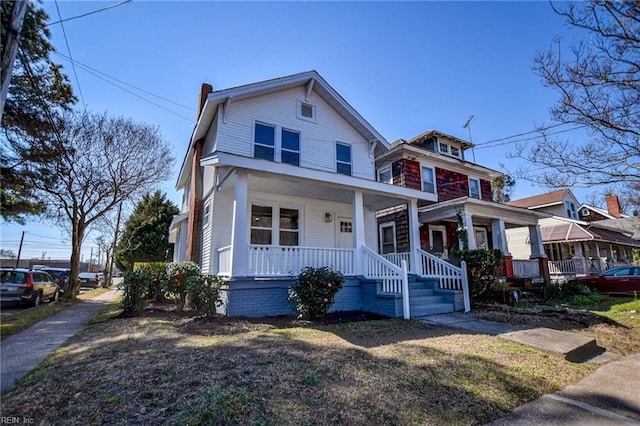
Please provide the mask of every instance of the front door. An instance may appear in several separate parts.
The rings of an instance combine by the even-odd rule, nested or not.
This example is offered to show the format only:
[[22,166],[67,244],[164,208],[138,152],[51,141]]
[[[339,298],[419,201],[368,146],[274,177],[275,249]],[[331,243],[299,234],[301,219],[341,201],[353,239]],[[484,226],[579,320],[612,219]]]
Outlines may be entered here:
[[353,248],[353,222],[352,218],[344,217],[338,217],[337,222],[337,244],[338,248],[351,249]]
[[433,254],[447,260],[448,255],[447,252],[447,244],[446,227],[441,225],[429,225],[429,237],[430,249]]

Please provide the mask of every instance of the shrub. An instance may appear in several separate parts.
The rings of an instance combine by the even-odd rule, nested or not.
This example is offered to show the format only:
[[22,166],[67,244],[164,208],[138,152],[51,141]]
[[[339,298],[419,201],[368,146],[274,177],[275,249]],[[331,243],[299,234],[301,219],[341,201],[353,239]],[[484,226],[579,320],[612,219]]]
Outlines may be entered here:
[[122,285],[124,292],[122,304],[123,314],[127,316],[136,316],[141,312],[145,305],[147,300],[147,294],[148,284],[152,277],[147,269],[142,269],[131,272],[125,273]]
[[344,284],[344,276],[339,272],[334,271],[328,267],[315,268],[311,267],[304,267],[300,273],[295,283],[289,290],[289,297],[300,317],[304,316],[311,320],[316,320],[322,318],[328,311],[334,302],[334,297]]
[[491,285],[497,277],[502,276],[502,267],[503,255],[501,251],[497,249],[486,250],[482,249],[470,250],[464,249],[462,250],[454,250],[452,254],[459,261],[464,260],[467,264],[470,297],[477,299],[486,295]]
[[220,298],[220,290],[224,282],[220,277],[212,275],[200,275],[190,280],[187,287],[187,294],[190,306],[195,309],[198,314],[205,315],[216,314],[216,307],[221,306],[222,302]]
[[182,311],[184,309],[186,302],[188,288],[191,281],[198,279],[201,275],[199,265],[194,262],[189,261],[185,262],[177,262],[168,264],[166,268],[166,272],[164,276],[163,283],[164,291],[176,301],[178,307],[178,311]]
[[572,280],[564,283],[552,284],[548,285],[544,287],[544,299],[547,301],[567,301],[573,297],[580,294],[584,292],[584,284],[576,280]]
[[148,284],[147,294],[147,298],[150,299],[162,300],[164,298],[163,283],[164,277],[165,279],[166,269],[168,264],[163,262],[151,262],[142,267],[142,269],[148,271],[150,278]]

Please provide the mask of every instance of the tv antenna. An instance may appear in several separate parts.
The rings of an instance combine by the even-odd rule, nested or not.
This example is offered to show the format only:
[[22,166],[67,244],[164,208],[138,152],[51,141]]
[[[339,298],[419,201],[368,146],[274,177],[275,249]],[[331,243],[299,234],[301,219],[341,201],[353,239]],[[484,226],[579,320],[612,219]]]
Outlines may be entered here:
[[476,163],[475,152],[472,139],[471,130],[471,122],[475,115],[471,115],[462,128],[467,128],[469,133],[469,142],[470,142],[472,146],[471,146],[473,158],[473,162]]

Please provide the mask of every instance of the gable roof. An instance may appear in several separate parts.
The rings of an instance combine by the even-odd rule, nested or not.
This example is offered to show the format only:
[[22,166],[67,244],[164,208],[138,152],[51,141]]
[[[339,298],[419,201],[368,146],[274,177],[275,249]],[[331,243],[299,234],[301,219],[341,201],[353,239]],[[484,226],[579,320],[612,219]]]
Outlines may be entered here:
[[366,120],[334,89],[314,70],[310,71],[249,84],[215,91],[208,94],[192,134],[188,150],[180,170],[177,182],[179,186],[184,174],[185,164],[189,162],[191,148],[196,141],[206,136],[211,123],[218,109],[218,105],[229,103],[232,109],[234,101],[260,96],[304,85],[308,93],[314,91],[326,102],[344,119],[365,138],[369,141],[380,143],[387,151],[391,147],[388,141]]
[[575,198],[569,189],[563,189],[547,193],[510,201],[506,204],[517,207],[529,208],[530,209],[559,204],[563,202],[564,198],[569,194],[575,199]]
[[[586,204],[582,204],[579,209],[580,211],[584,208],[588,209],[594,212],[599,214],[608,219],[619,219],[612,215],[605,209],[600,208],[590,205]],[[621,218],[626,218],[630,217],[629,215],[621,214]]]

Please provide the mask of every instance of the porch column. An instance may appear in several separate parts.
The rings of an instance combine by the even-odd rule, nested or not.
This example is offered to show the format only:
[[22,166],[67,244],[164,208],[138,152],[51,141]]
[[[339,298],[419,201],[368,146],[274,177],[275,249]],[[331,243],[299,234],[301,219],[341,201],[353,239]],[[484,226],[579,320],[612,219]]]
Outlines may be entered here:
[[[473,226],[473,219],[471,214],[465,211],[463,215],[463,220],[467,233],[467,248],[470,250],[475,250],[477,247],[475,238],[475,234]],[[459,246],[464,247],[463,241]]]
[[493,248],[501,251],[503,255],[503,273],[508,278],[514,278],[513,258],[508,248],[508,243],[506,237],[506,229],[504,219],[492,219],[491,221],[493,242]]
[[584,258],[582,245],[581,241],[573,243],[574,249],[574,255],[573,260],[574,270],[576,277],[586,275],[587,268],[586,263],[586,259]]
[[542,237],[539,225],[529,225],[529,234],[531,245],[531,253],[530,259],[537,259],[539,264],[539,269],[540,273],[543,277],[546,284],[550,284],[550,275],[548,263],[548,259],[545,253],[543,243]]
[[531,254],[530,259],[538,258],[542,257],[546,257],[544,249],[543,242],[539,225],[529,225],[529,235],[531,247]]
[[420,240],[419,225],[420,227],[417,208],[417,199],[409,200],[408,206],[409,234],[410,251],[409,249],[410,261],[410,272],[417,274],[423,274],[421,259],[417,250],[420,248]]
[[233,213],[232,234],[232,239],[231,243],[232,247],[231,256],[231,277],[242,277],[247,276],[248,264],[248,228],[247,224],[248,214],[248,179],[246,171],[238,170],[236,176]]
[[353,235],[354,257],[354,263],[357,273],[361,275],[364,274],[362,256],[362,249],[365,245],[365,222],[364,215],[363,194],[361,190],[354,191],[353,206]]

